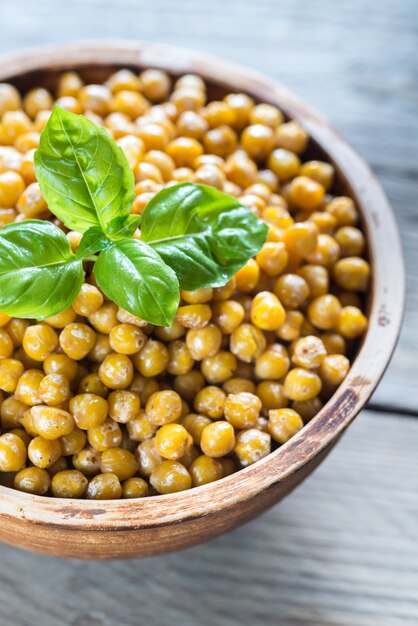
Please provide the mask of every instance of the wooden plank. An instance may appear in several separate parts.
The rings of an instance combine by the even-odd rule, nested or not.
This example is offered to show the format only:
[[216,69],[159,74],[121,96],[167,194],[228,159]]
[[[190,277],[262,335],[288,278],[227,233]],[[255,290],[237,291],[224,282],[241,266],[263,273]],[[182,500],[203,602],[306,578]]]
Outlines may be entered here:
[[58,622],[64,626],[160,626],[164,624],[237,626],[255,624],[294,626],[410,626],[418,624],[418,545],[416,541],[418,526],[418,460],[414,444],[418,436],[418,421],[393,415],[364,412],[320,468],[289,498],[262,517],[234,532],[188,551],[140,561],[94,562],[71,562],[28,554],[5,546],[0,548],[0,623],[12,626],[55,626]]
[[416,0],[404,0],[400,3],[382,0],[377,13],[375,0],[354,0],[336,9],[331,0],[304,3],[302,10],[298,3],[261,0],[255,3],[245,0],[239,3],[214,0],[210,3],[162,0],[145,3],[134,0],[120,0],[117,4],[109,0],[73,0],[69,11],[58,10],[52,0],[39,0],[29,3],[25,0],[14,0],[14,3],[1,3],[2,34],[0,52],[10,52],[18,48],[58,41],[96,37],[123,37],[166,42],[190,47],[227,57],[253,67],[277,78],[329,117],[335,125],[361,152],[380,176],[396,212],[404,240],[407,263],[410,268],[407,313],[399,347],[386,376],[373,400],[383,406],[396,406],[413,410],[418,409],[418,387],[414,384],[418,336],[418,274],[414,269],[418,264],[418,230],[416,226],[416,199],[418,195],[417,156],[418,152],[418,119],[416,115],[418,92],[415,63],[418,38],[415,26],[418,12]]

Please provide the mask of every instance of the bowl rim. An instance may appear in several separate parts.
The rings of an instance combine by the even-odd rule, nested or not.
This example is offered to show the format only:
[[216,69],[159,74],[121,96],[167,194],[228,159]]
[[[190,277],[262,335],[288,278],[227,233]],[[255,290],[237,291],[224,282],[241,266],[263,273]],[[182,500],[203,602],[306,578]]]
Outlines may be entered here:
[[0,82],[14,79],[33,71],[77,69],[83,66],[119,66],[158,67],[173,74],[194,73],[237,92],[247,92],[261,100],[278,104],[285,113],[299,122],[335,165],[341,178],[359,207],[365,227],[373,273],[368,329],[347,378],[317,415],[287,443],[253,465],[214,483],[179,493],[138,499],[100,501],[68,500],[28,494],[0,485],[0,515],[32,523],[75,530],[82,529],[95,531],[140,529],[163,526],[213,514],[247,500],[295,474],[333,443],[366,404],[388,365],[399,335],[403,315],[405,292],[405,274],[401,242],[393,212],[379,182],[361,156],[337,133],[326,119],[278,82],[256,71],[217,57],[171,45],[121,40],[93,40],[57,45],[53,44],[0,57]]

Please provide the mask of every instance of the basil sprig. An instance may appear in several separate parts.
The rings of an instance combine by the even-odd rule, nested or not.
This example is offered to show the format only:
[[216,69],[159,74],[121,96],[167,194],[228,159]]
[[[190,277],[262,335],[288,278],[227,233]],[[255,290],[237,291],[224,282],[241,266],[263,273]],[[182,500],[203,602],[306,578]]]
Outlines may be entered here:
[[[72,304],[84,279],[83,261],[93,261],[96,280],[105,295],[127,311],[157,325],[169,326],[172,322],[180,300],[180,288],[189,290],[221,286],[261,248],[267,236],[267,226],[235,199],[209,186],[184,183],[168,187],[157,193],[140,216],[130,214],[134,196],[134,177],[124,154],[107,132],[84,117],[55,107],[43,132],[35,156],[35,169],[42,193],[52,213],[68,228],[83,233],[77,252],[73,253],[63,231],[52,223],[44,220],[27,220],[4,227],[0,233],[0,310],[15,317],[43,319],[61,312]],[[141,229],[141,238],[132,238],[139,225]]]

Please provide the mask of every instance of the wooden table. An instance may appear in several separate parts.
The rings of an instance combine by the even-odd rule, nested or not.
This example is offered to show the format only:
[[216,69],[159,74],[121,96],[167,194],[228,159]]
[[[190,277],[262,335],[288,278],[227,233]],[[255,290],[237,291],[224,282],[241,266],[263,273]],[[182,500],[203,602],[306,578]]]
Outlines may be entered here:
[[418,387],[416,380],[418,341],[418,166],[417,0],[353,0],[337,3],[327,0],[310,2],[274,0],[200,1],[74,0],[70,3],[56,3],[51,0],[16,0],[0,4],[0,53],[54,41],[99,37],[125,37],[179,44],[227,57],[276,77],[324,113],[370,162],[384,184],[398,218],[410,270],[406,319],[398,350],[382,383],[369,405],[320,469],[281,505],[239,530],[186,552],[140,561],[104,563],[67,562],[28,554],[2,545],[0,576],[0,625],[11,626],[193,626],[274,626],[416,626],[418,622],[418,463]]

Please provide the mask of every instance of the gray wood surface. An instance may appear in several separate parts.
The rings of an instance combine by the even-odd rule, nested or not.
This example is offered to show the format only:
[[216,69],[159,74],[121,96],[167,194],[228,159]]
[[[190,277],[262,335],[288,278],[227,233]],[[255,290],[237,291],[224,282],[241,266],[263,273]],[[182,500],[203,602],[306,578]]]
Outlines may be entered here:
[[418,420],[395,415],[364,412],[323,465],[295,492],[277,507],[242,528],[203,545],[183,552],[140,561],[94,562],[65,561],[28,554],[4,546],[0,548],[0,625],[15,626],[263,626],[414,626],[418,623],[418,499],[410,496],[418,493],[418,456],[410,454],[411,442],[418,439]]
[[63,562],[0,547],[0,626],[137,626],[275,625],[288,626],[417,626],[418,620],[418,457],[416,451],[418,420],[401,414],[418,415],[417,357],[418,345],[418,78],[417,74],[418,10],[417,0],[315,0],[311,2],[300,0],[213,0],[207,3],[200,0],[74,0],[60,4],[51,0],[0,0],[0,53],[45,43],[90,38],[117,37],[173,43],[227,57],[262,71],[280,80],[328,117],[369,162],[379,176],[394,207],[402,233],[408,269],[408,299],[405,323],[397,353],[370,405],[376,410],[364,412],[321,468],[282,504],[242,529],[187,552],[142,561],[105,563]]

